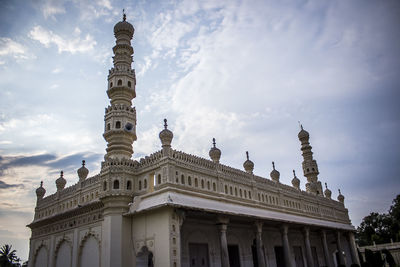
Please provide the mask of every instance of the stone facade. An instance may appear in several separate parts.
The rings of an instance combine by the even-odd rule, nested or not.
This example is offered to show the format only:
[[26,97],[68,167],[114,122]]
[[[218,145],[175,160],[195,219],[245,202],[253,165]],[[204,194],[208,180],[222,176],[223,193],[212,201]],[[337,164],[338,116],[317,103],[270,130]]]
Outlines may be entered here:
[[65,188],[65,180],[62,173],[56,181],[57,192],[47,196],[42,183],[36,191],[37,203],[33,222],[28,225],[32,231],[30,242],[29,266],[92,266],[111,267],[134,266],[310,266],[335,266],[340,263],[348,266],[359,262],[355,248],[354,231],[344,204],[344,197],[340,194],[337,201],[331,199],[331,192],[327,188],[323,194],[321,184],[318,180],[318,166],[313,158],[308,134],[303,128],[299,134],[303,156],[303,170],[307,180],[306,191],[300,190],[299,181],[295,174],[291,186],[279,182],[279,174],[274,164],[270,179],[253,174],[254,165],[247,152],[247,160],[243,163],[244,171],[220,164],[221,151],[216,146],[215,139],[209,153],[211,160],[174,150],[171,146],[173,135],[164,119],[164,129],[160,132],[161,150],[136,161],[131,159],[133,152],[133,143],[136,139],[136,111],[131,102],[135,96],[136,72],[131,69],[133,50],[130,42],[134,33],[134,27],[124,19],[115,25],[114,67],[109,72],[107,93],[111,103],[105,110],[105,126],[103,135],[108,144],[100,174],[87,178],[89,172],[84,162],[78,172],[77,183]]

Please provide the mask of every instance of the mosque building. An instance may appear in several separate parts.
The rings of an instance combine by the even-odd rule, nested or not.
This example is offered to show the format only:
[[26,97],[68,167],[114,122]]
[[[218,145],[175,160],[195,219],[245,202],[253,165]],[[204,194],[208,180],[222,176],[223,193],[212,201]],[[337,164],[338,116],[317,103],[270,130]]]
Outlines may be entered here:
[[173,134],[164,119],[164,128],[159,134],[162,149],[137,161],[131,159],[133,154],[133,143],[136,139],[136,111],[131,101],[135,96],[136,75],[132,65],[133,48],[130,43],[135,30],[124,15],[123,19],[114,26],[116,44],[113,48],[113,67],[109,70],[107,94],[111,102],[105,109],[103,136],[108,144],[99,175],[90,176],[84,160],[77,172],[79,180],[68,188],[62,170],[56,182],[57,192],[47,196],[43,183],[36,190],[37,199],[33,221],[28,226],[32,232],[30,240],[29,267],[112,267],[141,266],[175,267],[204,266],[219,267],[276,266],[299,267],[330,266],[359,264],[354,235],[355,229],[351,222],[340,190],[337,201],[331,198],[332,192],[327,188],[323,191],[321,183],[318,179],[319,171],[309,140],[309,133],[302,128],[298,135],[300,141],[303,160],[302,167],[307,180],[306,191],[300,190],[300,182],[293,170],[292,186],[280,183],[280,174],[273,163],[270,179],[253,174],[254,165],[247,151],[242,171],[220,163],[221,153],[214,140],[207,159],[172,149]]

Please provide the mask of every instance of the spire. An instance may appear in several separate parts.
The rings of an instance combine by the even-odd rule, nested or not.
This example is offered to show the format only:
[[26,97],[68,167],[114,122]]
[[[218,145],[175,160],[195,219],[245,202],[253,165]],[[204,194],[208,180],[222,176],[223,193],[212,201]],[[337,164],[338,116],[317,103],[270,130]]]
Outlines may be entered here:
[[306,187],[306,191],[316,194],[322,194],[322,186],[318,179],[318,174],[319,174],[317,162],[313,159],[313,155],[312,148],[309,142],[309,133],[304,129],[302,124],[300,124],[301,131],[298,133],[298,137],[301,143],[301,148],[303,159],[302,166],[304,175],[307,179]]
[[331,190],[328,189],[327,184],[325,181],[325,188],[326,188],[324,192],[325,197],[329,199],[331,199],[331,194],[332,194]]
[[247,160],[243,163],[243,168],[244,166],[245,171],[251,174],[253,173],[254,167],[254,163],[250,160],[249,159],[249,154],[247,150],[246,152],[246,156]]
[[130,23],[126,21],[126,17],[125,10],[123,10],[123,20],[117,23],[114,27],[114,33],[116,40],[116,44],[113,48],[114,55],[113,58],[113,67],[110,69],[108,77],[108,87],[107,94],[110,100],[110,105],[106,108],[104,120],[105,122],[105,130],[103,136],[107,143],[105,159],[131,159],[133,152],[132,144],[137,139],[136,132],[136,111],[132,104],[132,99],[136,97],[136,93],[135,89],[136,81],[135,72],[131,66],[133,61],[132,57],[134,52],[131,43],[134,32],[134,28]]
[[219,163],[221,155],[221,150],[216,147],[216,142],[215,138],[212,139],[213,143],[213,147],[211,149],[210,148],[209,155],[213,162],[218,163]]
[[46,191],[43,187],[43,181],[40,182],[40,188],[39,186],[36,190],[37,200],[39,200],[43,199],[44,195],[45,195]]
[[293,187],[294,187],[299,190],[300,190],[300,180],[296,177],[295,170],[293,170],[293,176],[294,176],[291,182],[292,182]]
[[171,148],[171,143],[173,138],[173,134],[172,131],[168,130],[167,125],[168,127],[167,120],[168,119],[164,119],[164,129],[159,133],[159,137],[161,141],[163,150],[166,152],[167,152],[167,150]]
[[123,21],[126,21],[126,18],[125,9],[123,9]]
[[61,169],[60,176],[56,181],[55,184],[56,182],[57,191],[59,191],[63,190],[66,184],[66,180],[63,176],[63,172]]
[[275,164],[273,160],[272,162],[272,165],[273,169],[270,174],[271,179],[276,182],[279,182],[280,176],[279,170],[278,172],[275,168]]
[[338,190],[339,194],[337,198],[339,202],[342,202],[340,203],[344,204],[344,201],[345,197],[341,194],[341,190],[339,188]]
[[82,181],[86,179],[88,175],[89,171],[85,166],[85,160],[82,160],[82,167],[77,170],[78,175],[79,179],[79,181]]

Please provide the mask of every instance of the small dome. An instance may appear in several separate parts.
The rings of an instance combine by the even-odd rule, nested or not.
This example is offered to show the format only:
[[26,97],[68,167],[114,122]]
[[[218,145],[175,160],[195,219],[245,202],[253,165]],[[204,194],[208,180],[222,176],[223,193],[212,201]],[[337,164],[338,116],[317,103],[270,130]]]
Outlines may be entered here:
[[325,184],[326,190],[325,188],[324,194],[326,198],[331,199],[332,192],[330,192],[332,191],[328,189],[327,184],[326,182]]
[[79,176],[79,180],[82,181],[86,179],[88,175],[89,171],[85,166],[85,160],[82,160],[82,167],[77,170],[78,176]]
[[303,127],[301,124],[301,130],[298,134],[298,138],[301,140],[302,139],[308,139],[309,137],[309,133],[303,129]]
[[279,182],[280,175],[279,170],[278,172],[275,168],[275,166],[274,162],[272,162],[273,168],[273,169],[270,174],[271,179],[276,182]]
[[159,133],[159,137],[161,141],[162,145],[162,147],[170,147],[173,137],[173,133],[169,130],[167,128],[167,119],[164,119],[164,126],[165,128]]
[[44,196],[46,192],[46,191],[43,187],[43,181],[41,181],[40,185],[41,186],[36,189],[36,194],[38,199],[42,199]]
[[63,176],[63,171],[60,172],[60,176],[56,181],[56,183],[57,191],[61,191],[60,190],[64,189],[65,185],[66,185],[66,181],[64,177]]
[[338,191],[339,191],[339,194],[337,198],[339,202],[344,203],[344,201],[345,197],[341,194],[340,188]]
[[293,187],[298,188],[296,189],[300,190],[300,180],[296,177],[295,170],[293,170],[294,177],[291,182],[292,182]]
[[213,137],[213,147],[210,149],[209,154],[210,158],[216,163],[220,163],[219,162],[221,155],[221,150],[216,147],[215,137],[214,139]]
[[247,159],[243,164],[243,166],[246,172],[251,173],[253,173],[254,168],[254,164],[253,162],[249,160],[249,156],[248,151],[246,151],[246,155]]
[[134,27],[130,23],[126,21],[126,16],[124,13],[123,18],[123,20],[117,23],[114,27],[114,35],[116,36],[120,33],[125,32],[131,38],[133,37],[134,31]]

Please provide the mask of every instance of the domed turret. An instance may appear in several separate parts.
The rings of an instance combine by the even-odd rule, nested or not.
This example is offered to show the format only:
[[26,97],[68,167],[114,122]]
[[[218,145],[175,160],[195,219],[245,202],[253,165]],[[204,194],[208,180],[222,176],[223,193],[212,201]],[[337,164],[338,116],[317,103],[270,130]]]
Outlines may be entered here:
[[46,192],[46,191],[43,187],[43,181],[41,181],[40,185],[41,186],[37,188],[36,191],[37,198],[38,200],[43,198]]
[[159,133],[159,137],[161,141],[162,145],[163,148],[167,148],[171,147],[171,143],[173,138],[173,133],[169,130],[167,128],[167,119],[164,119],[164,129]]
[[330,192],[332,191],[328,189],[327,184],[326,182],[325,184],[326,190],[325,188],[324,194],[326,198],[331,199],[332,192]]
[[272,163],[273,169],[270,174],[271,179],[276,182],[279,182],[280,175],[279,170],[278,172],[275,168],[275,165],[273,161]]
[[341,194],[340,188],[338,191],[339,191],[339,194],[337,198],[339,202],[344,203],[344,201],[345,197]]
[[254,168],[254,164],[253,162],[249,160],[249,155],[248,151],[246,151],[246,155],[247,159],[243,164],[243,166],[246,172],[251,173],[252,175]]
[[309,133],[305,130],[304,130],[302,125],[300,125],[301,129],[302,130],[298,133],[298,137],[300,140],[305,139],[309,139]]
[[126,21],[126,15],[127,14],[123,13],[123,20],[117,23],[114,27],[114,33],[115,37],[120,34],[127,34],[131,40],[132,36],[133,38],[134,31],[134,27],[130,23]]
[[79,181],[82,181],[86,179],[88,175],[89,171],[85,166],[85,160],[82,160],[82,167],[77,170],[78,175],[79,177]]
[[295,170],[293,170],[293,173],[294,177],[291,182],[292,182],[293,187],[297,188],[296,189],[300,190],[300,180],[296,177]]
[[58,191],[59,191],[63,190],[66,184],[66,180],[63,176],[63,171],[60,172],[60,176],[56,181],[57,192]]
[[218,163],[219,163],[221,155],[221,150],[216,147],[215,137],[214,139],[213,137],[213,147],[210,149],[209,154],[209,155],[213,162]]

